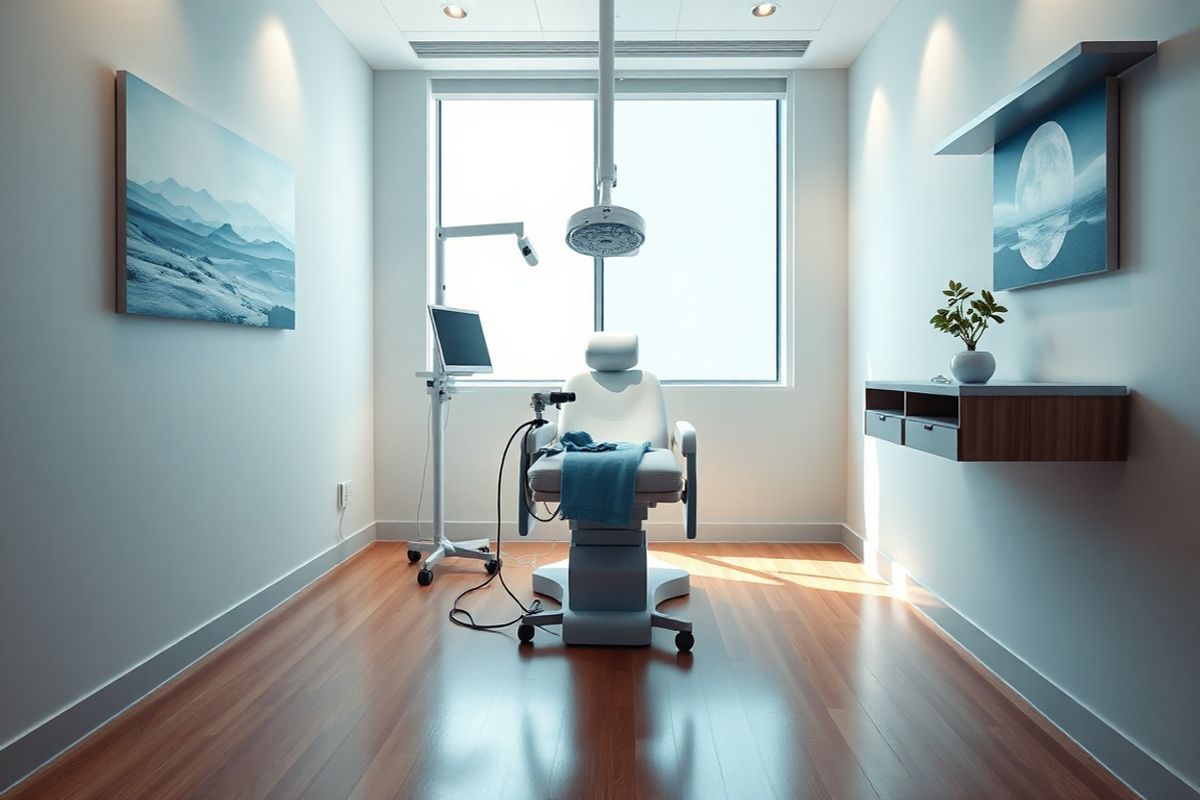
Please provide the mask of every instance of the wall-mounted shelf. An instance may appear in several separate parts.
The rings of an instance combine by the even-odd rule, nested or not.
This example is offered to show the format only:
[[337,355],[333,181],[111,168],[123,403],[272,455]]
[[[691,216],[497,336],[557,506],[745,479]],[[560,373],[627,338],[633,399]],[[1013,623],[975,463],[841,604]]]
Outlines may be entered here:
[[997,381],[986,384],[944,384],[914,381],[867,381],[866,386],[865,434],[956,461],[1118,461],[1126,460],[1129,392],[1125,386],[1009,382]]
[[1117,75],[1158,51],[1155,41],[1085,41],[1078,44],[941,143],[934,153],[938,155],[973,155],[985,153],[997,142],[1021,130],[1104,78]]

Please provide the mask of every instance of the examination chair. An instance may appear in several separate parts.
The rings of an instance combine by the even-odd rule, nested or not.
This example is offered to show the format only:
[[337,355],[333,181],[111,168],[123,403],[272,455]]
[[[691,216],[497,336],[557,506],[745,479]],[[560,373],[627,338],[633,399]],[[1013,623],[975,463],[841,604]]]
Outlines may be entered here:
[[[575,401],[562,406],[556,427],[552,422],[531,432],[522,451],[518,532],[526,536],[533,526],[529,508],[536,502],[557,503],[561,497],[561,472],[564,454],[541,455],[537,452],[564,432],[583,430],[599,441],[651,442],[651,449],[643,456],[637,473],[632,513],[627,527],[615,527],[585,520],[570,520],[572,535],[568,560],[538,568],[533,575],[533,591],[557,600],[563,608],[524,615],[518,633],[522,642],[531,642],[536,626],[562,624],[562,640],[569,645],[649,646],[653,627],[676,631],[676,647],[686,653],[693,645],[692,623],[655,610],[660,602],[690,593],[688,572],[648,557],[644,524],[649,509],[661,503],[681,503],[686,537],[696,537],[696,431],[690,423],[677,421],[669,438],[666,408],[661,384],[653,374],[634,368],[638,361],[638,339],[634,334],[595,333],[588,342],[586,361],[591,370],[568,379],[563,391],[575,393]],[[677,449],[685,461],[686,476],[671,448]]]

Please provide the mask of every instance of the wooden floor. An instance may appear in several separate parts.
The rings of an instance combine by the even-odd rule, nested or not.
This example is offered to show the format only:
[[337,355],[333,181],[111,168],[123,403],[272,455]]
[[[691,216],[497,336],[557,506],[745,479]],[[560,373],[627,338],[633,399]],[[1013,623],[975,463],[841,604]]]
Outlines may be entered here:
[[[693,574],[693,595],[663,606],[695,620],[696,646],[691,655],[676,654],[671,633],[656,630],[654,647],[643,649],[564,648],[556,637],[539,631],[532,647],[519,647],[514,633],[478,633],[454,627],[445,618],[452,597],[482,576],[479,564],[444,565],[431,589],[419,589],[402,544],[376,543],[14,790],[12,798],[564,798],[1082,798],[1131,796],[1108,774],[1024,712],[882,584],[868,577],[846,549],[833,545],[688,544],[655,549]],[[482,619],[505,619],[514,611],[496,586],[471,603]],[[530,570],[510,560],[504,571],[517,594],[529,597]],[[546,545],[522,542],[512,555],[542,552]],[[564,544],[540,563],[565,556]]]

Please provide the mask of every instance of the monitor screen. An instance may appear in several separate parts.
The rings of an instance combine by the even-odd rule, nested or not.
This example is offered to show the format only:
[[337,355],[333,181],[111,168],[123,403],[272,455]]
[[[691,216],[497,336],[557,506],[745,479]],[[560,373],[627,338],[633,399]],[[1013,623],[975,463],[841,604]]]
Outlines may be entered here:
[[478,312],[430,305],[430,312],[439,351],[446,371],[453,373],[480,373],[492,371],[491,360]]

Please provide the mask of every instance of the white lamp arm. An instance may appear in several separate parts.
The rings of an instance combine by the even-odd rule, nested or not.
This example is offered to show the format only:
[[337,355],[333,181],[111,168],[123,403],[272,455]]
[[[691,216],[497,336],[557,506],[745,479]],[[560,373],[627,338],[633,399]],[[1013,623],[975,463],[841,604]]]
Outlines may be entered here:
[[473,225],[437,227],[436,232],[438,238],[442,239],[479,237],[511,234],[519,238],[524,236],[524,222],[509,222],[507,223],[497,223]]

